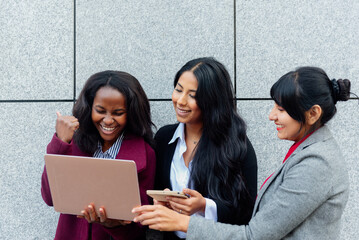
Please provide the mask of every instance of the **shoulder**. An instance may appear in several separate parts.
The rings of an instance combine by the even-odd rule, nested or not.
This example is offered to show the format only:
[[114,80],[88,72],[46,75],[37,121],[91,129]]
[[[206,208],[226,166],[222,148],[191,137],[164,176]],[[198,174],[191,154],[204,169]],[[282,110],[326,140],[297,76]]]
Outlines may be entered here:
[[247,152],[255,155],[255,151],[251,142],[248,137],[249,136],[246,136],[246,140]]
[[[328,139],[320,141],[315,142],[305,147],[297,153],[297,156],[293,156],[293,159],[297,159],[296,164],[301,164],[304,162],[309,162],[310,160],[310,165],[307,167],[322,168],[329,168],[333,170],[333,166],[342,165],[345,161],[338,144],[333,137]],[[339,162],[338,159],[342,159]]]
[[251,142],[247,136],[246,137],[246,155],[244,161],[246,163],[257,164],[257,159],[255,151]]
[[288,166],[285,168],[289,171],[295,170],[301,172],[302,177],[306,176],[313,179],[315,175],[328,185],[341,181],[346,182],[347,174],[347,169],[345,165],[345,160],[338,144],[328,129],[320,129],[302,143],[304,145],[298,151],[293,153],[293,157],[287,158]]
[[135,134],[127,133],[129,134],[125,134],[120,150],[116,158],[119,159],[127,159],[135,161],[137,168],[138,172],[140,172],[148,167],[148,163],[152,164],[155,160],[155,153],[153,149],[142,137],[134,135]]
[[330,131],[326,126],[319,129],[306,139],[298,149],[298,157],[306,157],[311,156],[319,158],[325,158],[329,160],[334,160],[343,158],[340,148]]
[[178,126],[178,122],[177,124],[173,124],[164,126],[159,129],[155,135],[155,138],[156,142],[160,140],[164,140],[168,139],[168,142],[171,139]]
[[132,148],[143,149],[147,151],[153,151],[152,147],[145,141],[143,137],[135,135],[131,133],[127,133],[129,134],[125,134],[122,145],[125,144],[127,148],[127,145],[132,145]]

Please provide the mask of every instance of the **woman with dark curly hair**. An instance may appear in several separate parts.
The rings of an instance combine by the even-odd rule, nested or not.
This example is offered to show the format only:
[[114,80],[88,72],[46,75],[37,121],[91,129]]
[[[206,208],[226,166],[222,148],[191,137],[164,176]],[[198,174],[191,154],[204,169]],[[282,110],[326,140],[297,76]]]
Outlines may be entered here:
[[[146,194],[146,189],[153,189],[155,168],[155,154],[153,148],[153,136],[149,102],[146,95],[137,79],[128,73],[117,71],[104,71],[92,75],[87,81],[78,99],[73,108],[73,116],[63,116],[57,111],[56,132],[47,147],[47,153],[80,156],[92,156],[97,158],[128,159],[134,160],[137,167],[141,200],[141,204],[148,204],[149,200]],[[98,208],[99,217],[95,210],[95,206],[89,203],[88,207],[82,211],[82,215],[78,216],[66,214],[60,214],[55,239],[99,239],[144,239],[144,230],[142,225],[127,221],[110,219],[106,217],[106,206]],[[45,166],[42,178],[42,186],[41,190],[43,199],[49,206],[53,206],[52,199]]]

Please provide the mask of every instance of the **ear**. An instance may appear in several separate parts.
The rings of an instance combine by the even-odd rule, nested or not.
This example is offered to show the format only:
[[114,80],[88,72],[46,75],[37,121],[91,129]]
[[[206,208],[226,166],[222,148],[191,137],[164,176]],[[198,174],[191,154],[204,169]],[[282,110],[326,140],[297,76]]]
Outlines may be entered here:
[[306,113],[306,123],[311,126],[317,123],[320,119],[322,115],[322,110],[320,106],[318,105],[313,105]]

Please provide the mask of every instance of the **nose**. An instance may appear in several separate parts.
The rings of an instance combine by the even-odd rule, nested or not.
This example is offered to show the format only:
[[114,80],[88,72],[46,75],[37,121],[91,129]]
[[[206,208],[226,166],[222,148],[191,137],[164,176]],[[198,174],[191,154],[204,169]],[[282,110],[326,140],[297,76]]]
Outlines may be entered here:
[[181,94],[178,99],[177,102],[179,105],[184,106],[185,106],[187,102],[186,95],[185,94]]
[[276,112],[275,107],[276,106],[274,106],[271,111],[269,115],[269,120],[271,121],[275,121],[277,118],[275,110]]
[[111,116],[107,114],[108,115],[105,115],[104,119],[103,117],[103,122],[107,125],[109,125],[113,123],[114,121],[115,120],[111,117],[113,116]]

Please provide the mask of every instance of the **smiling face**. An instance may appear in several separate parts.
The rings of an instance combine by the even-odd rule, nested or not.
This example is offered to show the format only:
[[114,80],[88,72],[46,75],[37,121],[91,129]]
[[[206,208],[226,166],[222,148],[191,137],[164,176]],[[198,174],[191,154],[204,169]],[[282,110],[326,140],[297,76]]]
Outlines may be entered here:
[[122,133],[125,127],[127,120],[126,104],[126,100],[125,96],[116,89],[106,86],[99,89],[96,93],[93,104],[92,109],[92,114],[91,114],[93,123],[97,129],[101,137],[104,141],[103,148],[103,152],[109,149],[117,139]]
[[303,138],[306,135],[307,131],[310,127],[308,124],[302,124],[299,122],[295,120],[280,106],[275,103],[274,106],[269,115],[269,119],[275,123],[277,127],[278,134],[278,138],[287,140],[291,140],[296,142]]
[[195,97],[198,86],[198,82],[194,74],[190,71],[186,71],[181,75],[173,92],[172,96],[172,100],[178,121],[187,124],[198,124],[202,125],[202,116],[201,111],[197,104]]

